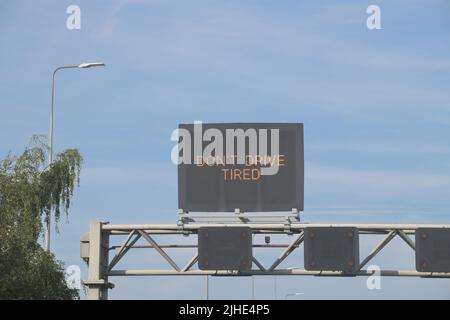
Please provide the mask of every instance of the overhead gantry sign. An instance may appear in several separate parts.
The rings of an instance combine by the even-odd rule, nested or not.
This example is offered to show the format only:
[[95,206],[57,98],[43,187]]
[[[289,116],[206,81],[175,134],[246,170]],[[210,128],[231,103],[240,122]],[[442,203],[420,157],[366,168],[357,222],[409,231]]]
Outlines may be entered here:
[[[89,233],[81,237],[81,256],[89,265],[89,277],[83,282],[88,288],[88,299],[107,299],[107,290],[114,287],[109,281],[111,277],[128,276],[207,276],[249,276],[253,275],[318,276],[330,276],[341,277],[373,275],[375,271],[365,269],[373,258],[378,254],[396,237],[401,238],[416,255],[416,265],[407,270],[386,270],[381,266],[379,276],[450,278],[450,225],[377,224],[313,224],[291,223],[288,228],[285,224],[245,224],[245,231],[255,235],[291,234],[290,241],[283,244],[255,243],[248,233],[242,235],[242,224],[189,224],[185,225],[173,224],[115,225],[99,222],[92,222]],[[144,266],[139,269],[120,269],[116,266],[125,259],[130,249],[137,250],[155,250],[167,264],[168,269],[151,269]],[[304,252],[305,268],[286,267],[280,268],[280,263],[305,243]],[[371,236],[380,237],[380,242],[365,256],[359,259],[359,240]],[[181,248],[194,251],[191,259],[182,264],[167,252],[173,248]],[[280,254],[267,264],[263,264],[256,253],[269,248],[280,248]],[[197,243],[186,244],[186,236],[199,238]],[[214,252],[227,252],[226,259],[220,260]],[[236,241],[248,244],[234,249],[229,249]],[[197,251],[209,245],[215,246],[215,250]],[[238,228],[237,232],[224,232],[224,228]],[[182,241],[176,241],[173,235],[178,235]],[[443,247],[439,250],[435,250],[436,243]],[[123,239],[122,243],[116,242],[119,238]],[[214,228],[218,229],[219,234],[215,234]],[[208,237],[213,242],[208,244]],[[205,236],[205,232],[209,232],[209,236]],[[165,241],[165,238],[174,242]]]
[[[236,123],[204,124],[197,122],[193,124],[181,124],[171,137],[177,143],[172,151],[172,160],[178,167],[178,197],[179,211],[177,224],[113,225],[107,223],[92,222],[89,233],[81,238],[81,256],[89,265],[89,277],[83,282],[88,288],[88,297],[92,299],[106,299],[108,290],[113,287],[110,278],[120,276],[174,276],[194,275],[207,276],[300,275],[348,277],[353,276],[368,276],[378,272],[365,269],[370,261],[396,237],[402,239],[410,249],[415,251],[416,264],[408,270],[381,270],[379,276],[450,277],[450,225],[380,224],[301,224],[299,212],[303,211],[304,183],[303,123]],[[144,266],[139,269],[123,269],[117,268],[130,250],[156,250],[169,268],[165,269],[149,269]],[[280,268],[281,262],[304,244],[304,268],[291,267]],[[360,241],[369,236],[382,237],[381,241],[361,260]],[[283,244],[259,243],[254,240],[256,235],[285,235],[289,241]],[[184,248],[193,252],[192,258],[182,264],[169,254],[171,248]],[[257,252],[269,248],[280,248],[280,254],[269,263],[258,256]],[[174,241],[174,235],[180,236],[182,241]],[[164,237],[173,242],[160,242]],[[115,241],[123,239],[121,244]]]

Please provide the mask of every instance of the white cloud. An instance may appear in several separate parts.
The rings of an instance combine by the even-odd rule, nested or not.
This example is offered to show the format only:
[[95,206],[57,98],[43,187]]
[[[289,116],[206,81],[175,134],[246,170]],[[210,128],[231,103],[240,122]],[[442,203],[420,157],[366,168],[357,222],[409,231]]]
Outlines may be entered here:
[[404,196],[415,197],[424,194],[432,194],[438,191],[446,190],[450,192],[450,176],[415,172],[405,172],[382,170],[372,170],[340,168],[311,164],[307,164],[305,173],[306,179],[306,185],[317,192],[324,190],[334,192],[338,194],[344,193],[349,196],[359,194],[365,194],[373,198],[383,196]]
[[155,185],[172,187],[176,186],[176,166],[174,165],[168,160],[167,164],[157,163],[139,164],[133,163],[129,163],[125,165],[93,167],[87,167],[83,168],[81,178],[83,185],[109,185],[113,184],[122,185],[126,188],[130,185],[139,184]]
[[380,142],[357,142],[359,141],[351,142],[339,142],[339,141],[331,143],[317,142],[310,142],[308,144],[308,149],[319,151],[347,151],[354,152],[377,153],[391,153],[395,154],[410,153],[430,154],[439,155],[446,155],[450,154],[450,146],[423,142],[412,143],[407,141],[397,142],[390,142],[386,141]]

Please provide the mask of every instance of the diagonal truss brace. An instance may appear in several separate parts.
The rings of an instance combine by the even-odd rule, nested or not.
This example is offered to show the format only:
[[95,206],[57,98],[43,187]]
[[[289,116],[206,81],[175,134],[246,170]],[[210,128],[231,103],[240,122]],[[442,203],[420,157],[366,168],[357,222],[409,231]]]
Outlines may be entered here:
[[405,232],[401,230],[397,230],[397,233],[403,241],[404,240],[415,252],[415,244],[411,239]]
[[387,235],[369,254],[360,264],[358,270],[359,271],[371,260],[390,242],[398,235],[408,246],[414,250],[415,250],[415,245],[414,243],[408,235],[402,230],[394,229],[396,230],[391,230]]
[[258,268],[262,271],[266,271],[266,270],[262,264],[253,256],[252,257],[253,264],[254,262],[257,267],[258,265]]
[[186,265],[181,271],[184,272],[189,271],[194,264],[197,263],[198,259],[198,254],[195,254],[193,257]]
[[358,268],[358,271],[362,270],[362,268],[380,252],[392,239],[396,236],[397,232],[396,230],[391,230],[383,240],[378,244],[374,247],[374,248],[369,254],[360,264]]
[[[138,241],[141,236],[140,234],[136,234],[136,230],[132,230],[122,245],[117,253],[113,258],[107,268],[108,271],[111,271],[113,267],[117,264],[133,245]],[[135,236],[133,240],[131,240],[133,236]]]
[[270,267],[270,268],[267,270],[272,271],[283,261],[303,242],[304,238],[304,232],[301,232],[291,243],[285,250],[275,261]]
[[180,272],[180,269],[174,261],[153,239],[153,238],[142,230],[138,230],[138,231],[142,237],[148,241],[158,252],[176,271]]

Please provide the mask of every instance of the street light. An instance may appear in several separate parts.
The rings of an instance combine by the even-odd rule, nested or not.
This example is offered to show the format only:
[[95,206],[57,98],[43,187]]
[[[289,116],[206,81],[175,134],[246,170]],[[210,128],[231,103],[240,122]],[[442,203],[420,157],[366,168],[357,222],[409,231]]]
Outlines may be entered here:
[[[53,72],[52,83],[51,109],[50,126],[49,138],[50,142],[49,155],[49,159],[48,163],[49,169],[53,159],[53,139],[54,117],[54,107],[55,85],[55,76],[57,72],[62,69],[81,68],[102,67],[106,65],[101,62],[95,62],[93,63],[82,63],[78,65],[69,65],[57,67]],[[50,232],[51,224],[50,226],[51,216],[51,211],[47,219],[45,238],[45,246],[44,244],[45,251],[50,252]]]
[[287,300],[289,296],[299,296],[304,294],[305,293],[300,293],[296,292],[298,293],[290,293],[286,294],[285,299],[286,300]]

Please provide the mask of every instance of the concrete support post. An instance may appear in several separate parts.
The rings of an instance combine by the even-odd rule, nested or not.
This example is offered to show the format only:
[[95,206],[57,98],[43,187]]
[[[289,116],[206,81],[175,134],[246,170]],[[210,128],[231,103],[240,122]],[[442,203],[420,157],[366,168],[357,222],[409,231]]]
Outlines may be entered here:
[[109,235],[108,231],[102,231],[102,222],[96,221],[91,223],[89,235],[89,275],[88,280],[83,282],[88,286],[88,300],[106,300],[108,297],[108,290],[111,286],[108,282],[108,278],[105,273],[108,262]]

